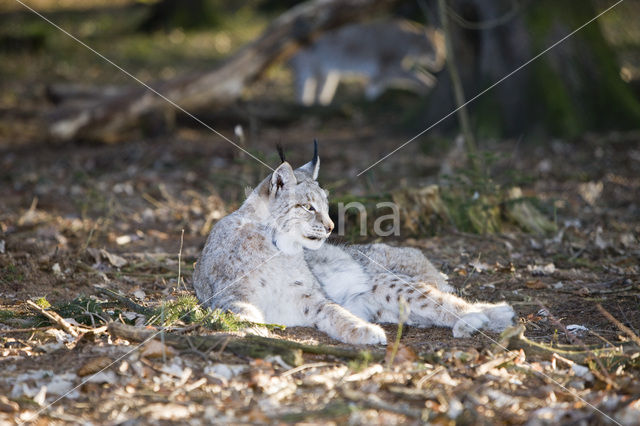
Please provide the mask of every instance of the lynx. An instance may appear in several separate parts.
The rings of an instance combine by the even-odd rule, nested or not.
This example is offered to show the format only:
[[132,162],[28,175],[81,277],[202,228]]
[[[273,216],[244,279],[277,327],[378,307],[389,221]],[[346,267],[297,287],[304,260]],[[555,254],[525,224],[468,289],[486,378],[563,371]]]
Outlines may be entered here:
[[340,81],[346,78],[358,78],[367,80],[365,95],[370,100],[378,97],[388,88],[393,87],[406,89],[424,95],[435,85],[436,79],[429,71],[436,72],[442,68],[444,60],[443,38],[437,31],[429,30],[406,21],[392,20],[349,25],[323,36],[291,59],[290,64],[293,70],[298,101],[306,106],[316,104],[329,105],[332,101]]
[[[282,163],[251,192],[239,209],[217,222],[212,229],[195,269],[193,284],[198,297],[203,305],[231,311],[242,319],[254,323],[275,323],[290,326],[314,327],[340,341],[355,344],[386,344],[386,336],[382,328],[371,322],[397,322],[402,308],[408,313],[407,323],[421,327],[434,326],[452,327],[454,337],[465,337],[482,328],[500,332],[512,323],[514,312],[508,304],[470,303],[451,293],[453,289],[445,279],[418,249],[393,247],[385,244],[337,245],[325,243],[335,226],[328,214],[327,194],[317,182],[320,163],[316,144],[313,160],[295,170],[282,158]],[[253,329],[260,334],[265,329]]]

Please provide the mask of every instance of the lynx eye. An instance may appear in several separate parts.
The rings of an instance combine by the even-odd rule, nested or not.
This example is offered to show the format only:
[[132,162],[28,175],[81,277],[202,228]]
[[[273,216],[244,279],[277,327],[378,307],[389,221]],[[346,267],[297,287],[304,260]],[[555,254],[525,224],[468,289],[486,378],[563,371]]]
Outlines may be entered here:
[[304,204],[299,206],[309,212],[314,212],[315,210],[315,209],[312,205],[308,204]]

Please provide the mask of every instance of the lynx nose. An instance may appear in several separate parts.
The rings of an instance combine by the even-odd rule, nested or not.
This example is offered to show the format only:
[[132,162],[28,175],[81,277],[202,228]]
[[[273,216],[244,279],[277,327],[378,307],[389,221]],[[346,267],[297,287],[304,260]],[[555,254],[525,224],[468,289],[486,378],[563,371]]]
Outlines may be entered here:
[[325,229],[328,232],[326,233],[331,233],[334,228],[334,222],[329,219],[328,223],[324,225]]

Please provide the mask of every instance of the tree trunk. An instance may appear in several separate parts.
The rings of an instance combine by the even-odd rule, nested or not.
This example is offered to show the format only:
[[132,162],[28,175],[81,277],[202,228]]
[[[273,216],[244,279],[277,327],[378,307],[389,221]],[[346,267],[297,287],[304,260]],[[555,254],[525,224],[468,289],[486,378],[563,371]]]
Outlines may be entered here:
[[[600,23],[596,20],[579,31],[471,102],[469,106],[475,129],[479,137],[519,136],[540,130],[547,134],[573,138],[587,130],[601,130],[635,128],[640,120],[640,102],[635,98],[631,87],[620,78],[615,52],[607,44],[602,34]],[[599,14],[602,10],[596,10],[591,2],[581,2],[579,8],[571,2],[512,0],[455,0],[448,3],[451,20],[451,33],[466,98],[470,100]],[[442,72],[438,75],[439,83],[427,100],[422,123],[429,124],[440,119],[456,107],[448,74]],[[455,117],[446,119],[446,126],[450,127],[455,124]],[[428,6],[434,10],[437,2],[431,1]]]

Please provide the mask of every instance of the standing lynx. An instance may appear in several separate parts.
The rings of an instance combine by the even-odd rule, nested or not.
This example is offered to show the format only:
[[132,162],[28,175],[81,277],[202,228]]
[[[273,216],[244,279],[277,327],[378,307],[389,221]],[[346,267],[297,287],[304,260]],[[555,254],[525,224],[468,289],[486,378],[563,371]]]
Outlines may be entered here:
[[403,20],[391,20],[348,25],[322,36],[292,58],[290,64],[294,72],[295,86],[298,101],[305,105],[321,104],[326,106],[332,102],[340,80],[347,78],[355,78],[367,80],[365,94],[368,99],[375,99],[390,87],[402,88],[424,95],[434,86],[436,79],[430,72],[437,72],[442,68],[444,60],[444,43],[441,35],[436,31]]
[[400,298],[405,299],[409,313],[407,324],[425,327],[435,325],[453,328],[454,337],[468,336],[481,327],[499,332],[512,323],[514,312],[507,304],[470,303],[450,293],[452,289],[443,277],[419,250],[378,244],[340,246],[324,243],[334,226],[328,214],[327,194],[316,182],[320,164],[316,150],[312,161],[295,170],[285,161],[256,187],[239,209],[215,223],[196,266],[193,283],[198,298],[204,305],[230,311],[250,322],[314,327],[341,341],[356,344],[385,344],[386,336],[382,328],[370,322],[397,322],[400,310]]

